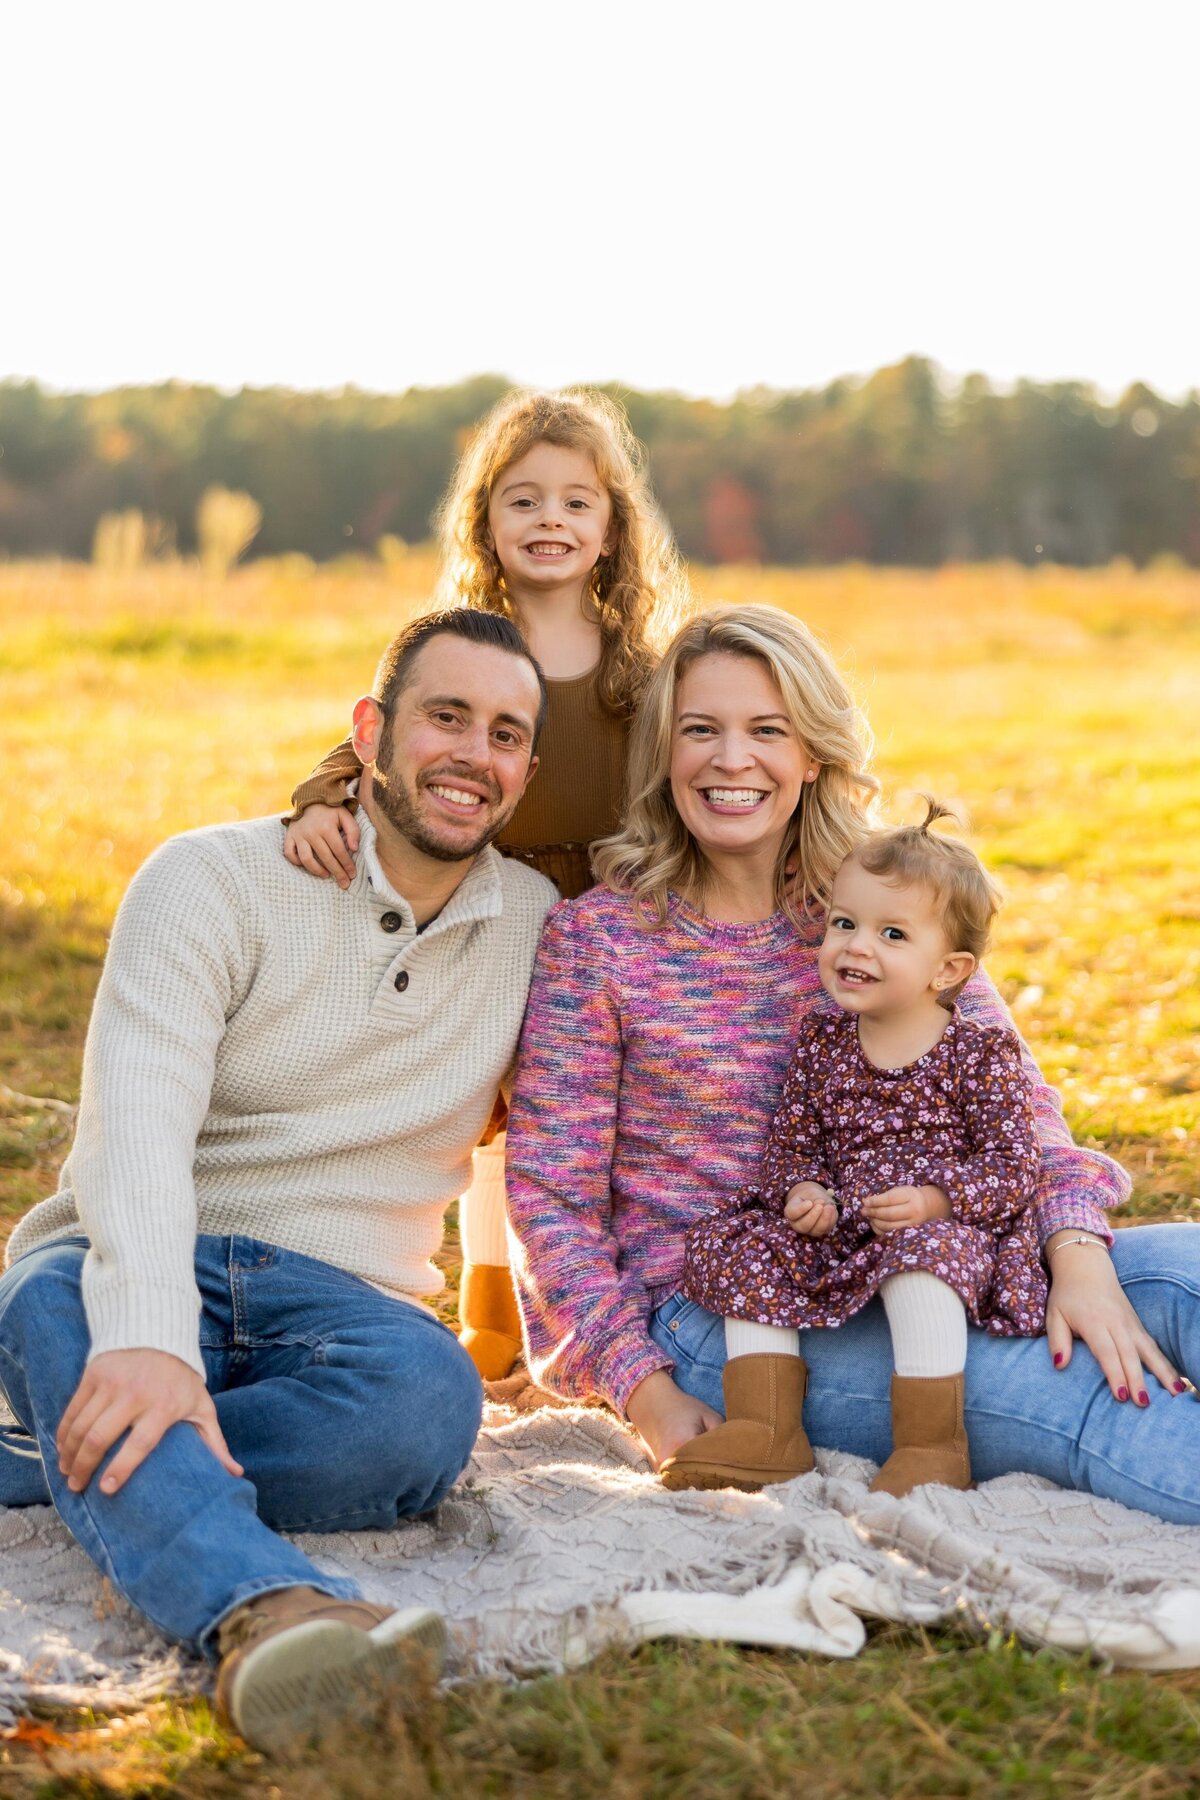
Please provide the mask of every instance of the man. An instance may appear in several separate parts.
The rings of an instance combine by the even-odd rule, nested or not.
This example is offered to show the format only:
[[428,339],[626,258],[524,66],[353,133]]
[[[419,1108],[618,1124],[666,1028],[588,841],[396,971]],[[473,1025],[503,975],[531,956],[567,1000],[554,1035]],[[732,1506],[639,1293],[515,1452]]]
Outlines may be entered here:
[[327,1578],[278,1531],[382,1528],[434,1506],[465,1467],[478,1427],[482,1390],[468,1355],[417,1298],[442,1285],[430,1260],[514,1052],[542,921],[556,894],[544,878],[489,848],[533,776],[546,692],[541,672],[514,626],[496,616],[456,609],[419,620],[394,639],[354,717],[354,744],[363,766],[359,870],[347,891],[300,873],[282,858],[279,820],[265,819],[189,832],[164,844],[137,874],[119,911],[88,1035],[77,1135],[56,1196],[33,1209],[14,1233],[0,1290],[0,1381],[19,1428],[0,1435],[0,1504],[54,1503],[79,1543],[127,1598],[165,1632],[219,1659],[218,1698],[238,1729],[263,1749],[310,1735],[368,1679],[394,1678],[417,1644],[441,1644],[437,1615],[368,1606],[351,1583]]

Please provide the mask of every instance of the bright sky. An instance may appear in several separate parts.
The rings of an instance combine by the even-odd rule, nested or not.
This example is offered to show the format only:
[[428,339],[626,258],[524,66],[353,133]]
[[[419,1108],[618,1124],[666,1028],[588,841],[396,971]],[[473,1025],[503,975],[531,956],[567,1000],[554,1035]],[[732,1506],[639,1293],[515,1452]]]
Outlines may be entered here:
[[3,10],[5,183],[0,276],[0,370],[72,389],[175,377],[213,382],[401,390],[491,370],[540,385],[594,379],[719,396],[759,383],[802,388],[920,351],[955,373],[1093,379],[1110,392],[1139,376],[1170,395],[1200,386],[1195,75],[1200,62],[1200,5],[1184,0],[599,0],[578,7],[538,0],[105,0],[44,0]]

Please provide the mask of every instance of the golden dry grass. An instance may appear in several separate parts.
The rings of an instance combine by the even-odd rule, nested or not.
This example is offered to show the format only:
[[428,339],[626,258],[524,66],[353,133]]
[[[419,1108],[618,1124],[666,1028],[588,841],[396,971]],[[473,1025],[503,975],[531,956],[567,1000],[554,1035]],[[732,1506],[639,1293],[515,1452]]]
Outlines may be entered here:
[[[694,573],[701,597],[769,600],[805,616],[849,670],[874,722],[890,811],[910,817],[915,793],[927,789],[968,806],[978,843],[1009,894],[989,964],[1082,1136],[1123,1156],[1137,1181],[1129,1218],[1200,1218],[1200,733],[1200,576],[1175,570],[1075,572],[994,567],[919,574],[851,568],[808,573],[729,569]],[[391,1794],[766,1796],[806,1789],[814,1798],[881,1794],[1177,1796],[1200,1793],[1200,1677],[1107,1676],[1078,1660],[885,1629],[851,1666],[705,1647],[656,1647],[558,1682],[424,1698],[417,1711],[281,1777],[222,1735],[203,1705],[165,1706],[132,1721],[71,1721],[67,1742],[0,1742],[0,1795],[135,1794],[374,1797]],[[25,1093],[75,1099],[85,1022],[112,913],[133,870],[164,835],[201,823],[282,808],[291,785],[337,737],[386,637],[431,592],[432,559],[417,552],[388,569],[353,563],[316,570],[299,559],[253,565],[218,583],[173,566],[119,578],[77,567],[0,566],[0,732],[7,774],[0,813],[0,1083]],[[58,1115],[0,1100],[0,1237],[25,1205],[49,1191],[64,1144]]]
[[[1009,893],[989,965],[1051,1077],[1061,1085],[1073,1123],[1088,1136],[1123,1149],[1139,1179],[1139,1211],[1194,1217],[1200,981],[1200,575],[1175,570],[1023,571],[1003,566],[935,572],[715,570],[695,573],[700,596],[768,600],[805,616],[850,671],[874,723],[890,809],[911,816],[914,794],[927,788],[968,807],[978,843]],[[220,583],[171,565],[120,578],[69,565],[0,567],[0,734],[10,775],[0,802],[0,1079],[19,1090],[74,1098],[85,1013],[109,921],[130,874],[170,831],[283,807],[292,783],[343,730],[350,700],[367,688],[383,640],[432,590],[433,560],[417,552],[387,570],[365,563],[315,570],[301,559],[255,564]],[[12,1124],[2,1198],[22,1206],[43,1189],[54,1161],[38,1154],[39,1129]]]

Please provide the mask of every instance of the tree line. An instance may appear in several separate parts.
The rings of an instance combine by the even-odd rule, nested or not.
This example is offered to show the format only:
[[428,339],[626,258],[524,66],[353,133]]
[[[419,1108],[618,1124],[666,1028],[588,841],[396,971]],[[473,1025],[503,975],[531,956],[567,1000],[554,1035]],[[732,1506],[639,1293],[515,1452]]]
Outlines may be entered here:
[[[703,561],[820,564],[849,560],[916,566],[1001,558],[1089,565],[1124,557],[1138,564],[1166,554],[1200,565],[1200,391],[1172,403],[1139,383],[1110,403],[1086,383],[1022,383],[1000,392],[979,374],[951,384],[928,359],[912,357],[867,376],[804,391],[751,390],[725,403],[614,388],[648,450],[655,489],[686,555]],[[381,538],[420,542],[470,428],[509,384],[483,375],[452,387],[380,395],[353,389],[324,393],[248,388],[234,394],[178,381],[91,394],[59,394],[28,381],[0,382],[0,555],[90,557],[102,519],[137,510],[152,554],[196,553],[198,504],[214,486],[250,496],[262,511],[252,555],[298,552],[323,560],[351,551],[372,552]]]

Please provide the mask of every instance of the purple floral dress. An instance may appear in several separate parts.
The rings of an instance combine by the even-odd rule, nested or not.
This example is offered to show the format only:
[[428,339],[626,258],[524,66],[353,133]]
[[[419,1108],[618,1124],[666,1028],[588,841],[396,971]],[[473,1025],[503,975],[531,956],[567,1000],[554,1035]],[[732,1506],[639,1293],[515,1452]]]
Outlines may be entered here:
[[[717,1314],[779,1326],[839,1326],[861,1309],[887,1278],[907,1270],[928,1270],[958,1292],[972,1321],[998,1336],[1039,1335],[1044,1329],[1047,1283],[1033,1213],[1041,1157],[1016,1037],[1001,1027],[976,1027],[955,1012],[937,1045],[903,1069],[876,1069],[862,1054],[854,1014],[812,1014],[801,1029],[756,1186],[743,1189],[716,1215],[688,1233],[684,1292]],[[862,1212],[862,1200],[895,1186],[940,1186],[952,1204],[954,1216],[875,1238]],[[824,1239],[800,1236],[782,1218],[788,1190],[807,1179],[833,1190],[841,1217]]]

